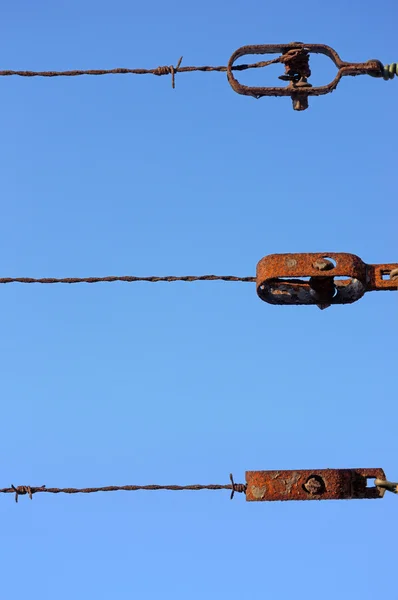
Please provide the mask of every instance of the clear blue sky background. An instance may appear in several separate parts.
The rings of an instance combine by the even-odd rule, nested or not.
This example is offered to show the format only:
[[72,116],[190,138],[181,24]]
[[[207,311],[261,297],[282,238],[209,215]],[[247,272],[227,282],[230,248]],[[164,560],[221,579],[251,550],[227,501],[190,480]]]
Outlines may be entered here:
[[[258,300],[253,283],[197,283],[1,286],[1,487],[21,484],[76,487],[133,484],[227,483],[230,471],[243,482],[245,470],[345,467],[383,467],[390,479],[398,478],[396,381],[398,294],[371,293],[355,304],[321,311],[314,307],[273,307]],[[45,79],[1,78],[1,276],[45,276],[229,274],[254,275],[257,261],[271,252],[352,251],[368,262],[397,262],[396,154],[398,81],[385,82],[367,77],[345,78],[334,94],[310,100],[310,110],[294,113],[289,99],[252,99],[234,94],[223,74],[179,74],[173,91],[169,77],[116,76]],[[17,506],[11,494],[0,497],[2,520],[2,592],[5,597],[28,589],[31,598],[160,598],[241,598],[244,594],[305,599],[313,589],[325,598],[373,598],[378,582],[394,582],[397,560],[397,498],[388,493],[382,501],[255,503],[221,492],[149,492],[21,497]],[[330,44],[346,60],[398,60],[396,37],[397,7],[393,1],[315,2],[210,2],[99,0],[43,1],[14,0],[3,5],[0,38],[1,69],[148,68],[175,63],[182,54],[186,65],[225,64],[234,50],[244,44],[300,41]],[[326,57],[313,59],[313,83],[328,83],[336,71]],[[278,82],[279,66],[254,74],[242,74],[241,81]]]

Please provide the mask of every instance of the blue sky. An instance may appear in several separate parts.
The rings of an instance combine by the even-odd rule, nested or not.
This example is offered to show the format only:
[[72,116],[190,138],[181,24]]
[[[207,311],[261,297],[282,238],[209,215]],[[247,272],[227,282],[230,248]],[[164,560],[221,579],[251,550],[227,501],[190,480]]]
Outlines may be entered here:
[[[383,467],[389,479],[397,479],[397,410],[394,380],[397,357],[397,294],[369,293],[356,304],[329,308],[268,306],[257,298],[254,283],[77,284],[73,286],[6,285],[2,287],[2,334],[0,344],[2,392],[1,485],[92,486],[134,484],[227,483],[230,471],[240,483],[246,470],[346,467]],[[175,91],[168,77],[121,76],[44,79],[1,78],[1,277],[50,277],[118,275],[255,274],[256,263],[266,254],[289,252],[353,252],[369,263],[398,262],[396,190],[397,80],[388,82],[367,77],[345,78],[333,94],[310,100],[310,110],[294,113],[289,99],[252,99],[234,94],[222,73],[177,74]],[[240,494],[230,503],[228,492],[122,492],[84,496],[40,495],[15,502],[9,494],[0,498],[2,517],[2,589],[4,596],[28,588],[32,598],[111,597],[235,598],[258,592],[267,596],[308,598],[309,590],[321,590],[323,598],[373,598],[380,572],[388,583],[396,572],[396,497],[388,493],[382,501],[246,503]],[[348,61],[397,61],[395,2],[382,0],[375,11],[373,2],[210,2],[46,1],[16,0],[3,6],[0,26],[1,68],[35,70],[134,67],[151,68],[175,63],[182,54],[185,65],[224,64],[240,45],[299,41],[329,44]],[[327,58],[313,59],[313,83],[329,83],[335,70]],[[241,81],[277,82],[278,66],[242,76]]]

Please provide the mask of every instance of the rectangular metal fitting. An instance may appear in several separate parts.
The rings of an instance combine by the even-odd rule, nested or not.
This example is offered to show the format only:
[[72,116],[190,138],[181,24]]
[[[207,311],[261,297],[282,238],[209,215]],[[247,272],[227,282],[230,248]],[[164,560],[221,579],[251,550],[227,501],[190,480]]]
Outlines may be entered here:
[[312,470],[292,470],[250,471],[246,472],[246,481],[247,485],[246,496],[246,501],[277,501],[300,500],[329,500],[352,499],[375,499],[384,497],[385,490],[374,486],[368,487],[368,479],[376,479],[384,481],[386,478],[383,469],[378,468],[370,469],[334,469]]
[[321,253],[276,254],[269,255],[260,260],[257,265],[256,280],[257,294],[264,301],[272,304],[287,305],[317,305],[321,310],[335,304],[343,304],[352,303],[359,299],[368,291],[398,290],[398,263],[376,264],[366,264],[355,254],[328,252]]
[[[325,44],[305,44],[301,42],[282,44],[247,45],[238,49],[232,54],[227,67],[227,75],[230,85],[237,93],[258,98],[265,96],[291,96],[294,110],[304,110],[308,108],[308,97],[324,95],[334,90],[343,76],[366,74],[376,77],[383,77],[384,68],[379,60],[370,60],[364,63],[350,63],[342,60],[335,50]],[[285,74],[278,78],[289,82],[287,87],[258,87],[244,85],[237,81],[233,73],[233,68],[238,69],[239,65],[234,67],[235,60],[246,55],[258,55],[281,54],[280,58],[267,62],[261,66],[266,66],[272,62],[279,62],[285,66]],[[332,82],[326,85],[313,87],[307,80],[311,73],[309,66],[309,57],[311,53],[324,55],[330,58],[336,66],[338,70],[336,77]]]

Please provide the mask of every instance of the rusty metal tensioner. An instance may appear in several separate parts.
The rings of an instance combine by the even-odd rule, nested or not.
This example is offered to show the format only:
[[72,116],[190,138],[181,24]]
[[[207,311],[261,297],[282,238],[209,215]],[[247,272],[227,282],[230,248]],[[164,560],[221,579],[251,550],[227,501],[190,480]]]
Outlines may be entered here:
[[[258,98],[265,96],[291,96],[294,110],[302,111],[308,108],[308,97],[324,95],[334,90],[343,76],[348,75],[353,76],[365,74],[386,79],[392,78],[396,74],[397,68],[396,63],[384,66],[380,61],[375,59],[362,63],[350,63],[342,60],[334,49],[324,44],[305,44],[298,41],[286,44],[247,45],[240,48],[232,54],[227,67],[227,75],[229,83],[237,93]],[[278,78],[289,82],[286,87],[253,87],[244,85],[238,82],[233,73],[233,69],[239,71],[239,65],[234,66],[235,61],[242,56],[257,54],[263,55],[281,53],[280,57],[263,63],[258,66],[265,66],[278,62],[284,64],[286,73]],[[309,53],[321,54],[325,55],[331,59],[339,70],[333,82],[323,86],[314,87],[307,81],[311,74],[309,63]]]
[[264,301],[272,304],[287,305],[316,305],[322,310],[333,304],[345,304],[352,303],[361,298],[366,292],[376,290],[398,290],[398,263],[384,264],[366,264],[357,255],[346,253],[299,253],[297,254],[272,254],[261,259],[257,265],[256,282],[258,296]]
[[[377,468],[373,469],[334,469],[312,470],[250,471],[246,472],[246,501],[253,501],[318,500],[361,499],[374,499],[383,498],[386,490],[397,493],[398,484],[387,481],[383,469]],[[368,480],[374,480],[374,485],[368,486]]]

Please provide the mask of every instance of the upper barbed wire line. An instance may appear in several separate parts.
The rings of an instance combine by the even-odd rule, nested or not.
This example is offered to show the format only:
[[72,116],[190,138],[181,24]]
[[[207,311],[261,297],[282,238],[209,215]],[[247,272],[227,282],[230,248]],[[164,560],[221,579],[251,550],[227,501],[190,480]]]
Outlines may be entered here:
[[150,282],[154,283],[161,282],[176,282],[181,281],[185,282],[206,281],[246,282],[256,282],[256,277],[242,277],[230,275],[206,275],[194,276],[188,275],[186,276],[150,276],[146,277],[130,276],[85,277],[65,278],[28,278],[24,277],[14,278],[0,278],[0,284],[17,283],[32,284],[30,283],[49,284],[64,283],[64,284],[87,283],[116,282]]
[[[76,70],[54,71],[39,71],[17,70],[0,70],[0,76],[43,77],[55,77],[64,76],[68,77],[87,75],[133,74],[140,75],[150,74],[158,76],[188,72],[227,72],[227,66],[180,66],[182,56],[176,67],[170,66],[161,66],[151,69],[136,68],[136,69],[125,68],[103,69]],[[265,67],[275,63],[281,62],[281,56],[271,60],[258,62],[250,64],[233,65],[231,70],[240,71]]]

